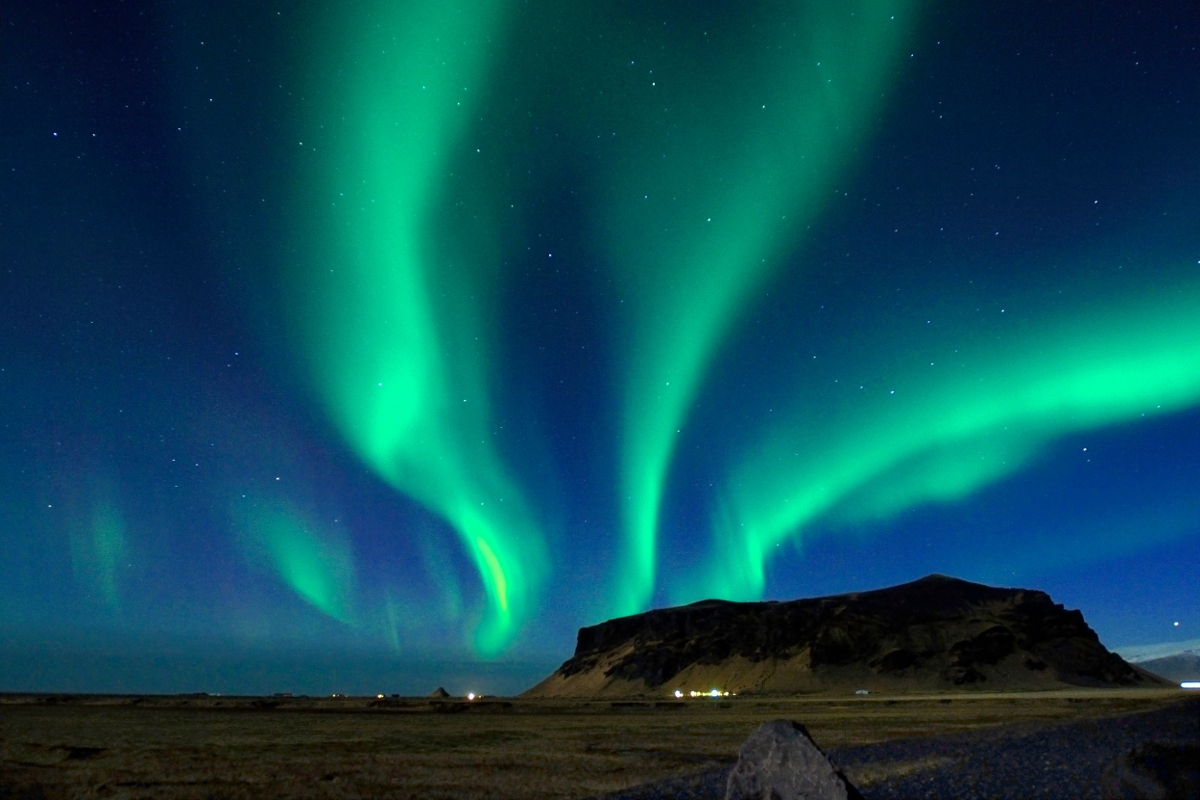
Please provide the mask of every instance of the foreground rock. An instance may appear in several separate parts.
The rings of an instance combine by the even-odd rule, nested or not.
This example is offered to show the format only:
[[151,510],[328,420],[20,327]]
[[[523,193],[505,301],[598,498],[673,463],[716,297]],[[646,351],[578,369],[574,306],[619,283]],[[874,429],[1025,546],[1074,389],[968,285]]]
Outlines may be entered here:
[[1171,742],[1149,741],[1120,756],[1103,771],[1102,783],[1106,800],[1193,800],[1200,797],[1200,742]]
[[737,764],[730,773],[725,796],[726,800],[836,800],[861,800],[861,795],[832,764],[816,744],[802,725],[788,720],[776,720],[760,725],[741,746]]
[[[1133,701],[1144,710],[1120,716],[1109,716],[1101,706],[1079,716],[1044,721],[1045,725],[1014,717],[1012,727],[967,730],[955,725],[953,731],[863,745],[851,745],[828,748],[827,754],[855,788],[871,800],[913,800],[918,797],[963,800],[1029,800],[1033,798],[1100,798],[1106,795],[1100,780],[1119,757],[1145,741],[1200,742],[1200,697],[1192,697],[1152,711],[1146,710],[1166,697],[1166,693],[1152,693],[1161,699],[1154,701],[1149,694]],[[724,797],[732,765],[637,786],[603,796],[603,800],[663,800],[667,798],[707,799]],[[1010,700],[1022,705],[1066,708],[1053,698]],[[888,706],[860,707],[863,713],[874,716]],[[1001,701],[975,700],[981,706]],[[1084,704],[1068,703],[1077,710]],[[1108,797],[1119,797],[1123,794],[1110,792]]]
[[525,695],[535,697],[637,696],[718,689],[738,693],[786,693],[866,690],[891,692],[978,689],[997,691],[1098,687],[1167,686],[1167,681],[1133,666],[1105,648],[1079,611],[1068,610],[1041,591],[990,587],[934,574],[909,584],[873,591],[786,602],[737,603],[713,600],[616,619],[580,630],[575,655]]

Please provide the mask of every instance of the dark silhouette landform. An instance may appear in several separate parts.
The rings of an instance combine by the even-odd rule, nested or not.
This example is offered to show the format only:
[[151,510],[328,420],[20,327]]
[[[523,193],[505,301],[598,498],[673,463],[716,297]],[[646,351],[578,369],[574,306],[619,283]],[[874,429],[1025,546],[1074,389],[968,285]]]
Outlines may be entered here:
[[758,694],[1054,690],[1067,688],[1166,687],[1170,683],[1106,650],[1079,610],[1067,610],[1042,591],[993,587],[935,574],[907,584],[878,590],[809,599],[744,603],[712,600],[615,619],[579,630],[576,652],[559,669],[525,693],[526,697],[628,697],[702,693]]

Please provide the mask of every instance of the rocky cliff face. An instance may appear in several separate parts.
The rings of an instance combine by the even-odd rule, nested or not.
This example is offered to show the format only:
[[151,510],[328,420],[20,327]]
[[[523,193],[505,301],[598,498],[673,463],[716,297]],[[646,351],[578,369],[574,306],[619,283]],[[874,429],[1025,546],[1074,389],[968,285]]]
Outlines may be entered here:
[[1041,591],[989,587],[935,574],[909,584],[874,591],[786,602],[737,603],[713,600],[621,618],[579,630],[576,653],[551,676],[526,693],[531,696],[623,696],[716,688],[737,693],[831,691],[858,688],[879,691],[924,691],[944,689],[1019,689],[1159,685],[1166,683],[1132,666],[1104,648],[1079,611],[1067,610]]

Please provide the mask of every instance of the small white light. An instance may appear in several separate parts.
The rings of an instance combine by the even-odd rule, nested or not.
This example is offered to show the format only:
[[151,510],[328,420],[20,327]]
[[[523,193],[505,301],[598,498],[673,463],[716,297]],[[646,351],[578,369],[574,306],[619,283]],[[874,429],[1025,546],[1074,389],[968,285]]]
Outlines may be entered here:
[[467,698],[469,701],[473,701],[475,699],[476,695],[473,693],[468,693]]
[[682,694],[681,690],[675,690],[673,695],[677,698],[681,698]]
[[386,696],[383,694],[378,694],[377,697],[378,699],[382,699]]
[[719,697],[721,694],[719,690],[715,688],[713,688],[709,693],[711,697]]
[[1200,689],[1200,681],[1185,681],[1180,684],[1181,689]]

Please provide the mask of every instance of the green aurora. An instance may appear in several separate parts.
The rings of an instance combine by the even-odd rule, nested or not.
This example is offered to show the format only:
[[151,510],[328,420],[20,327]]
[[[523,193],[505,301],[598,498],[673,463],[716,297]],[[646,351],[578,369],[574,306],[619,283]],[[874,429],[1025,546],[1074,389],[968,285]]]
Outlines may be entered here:
[[[537,180],[499,173],[478,155],[486,148],[529,159],[533,113],[521,101],[501,102],[513,86],[555,84],[538,71],[572,76],[583,87],[604,87],[556,117],[593,162],[588,198],[593,234],[621,297],[615,309],[616,498],[620,540],[606,614],[629,614],[645,609],[658,588],[678,598],[761,596],[765,566],[781,542],[801,539],[807,526],[820,518],[852,523],[891,516],[921,503],[953,501],[1028,464],[1047,442],[1063,434],[1186,407],[1200,397],[1200,383],[1189,378],[1197,356],[1185,303],[1174,317],[1161,316],[1162,298],[1146,298],[1141,309],[1115,308],[1104,330],[1062,316],[1045,331],[1028,330],[964,370],[916,373],[886,361],[886,348],[860,371],[895,392],[840,396],[830,405],[801,385],[790,411],[737,457],[712,502],[710,564],[697,574],[662,576],[658,563],[662,503],[677,444],[715,354],[737,328],[739,316],[785,262],[797,265],[797,242],[822,218],[832,186],[851,178],[919,22],[912,2],[813,2],[765,11],[766,27],[743,20],[710,37],[703,20],[650,33],[616,13],[580,6],[565,10],[547,27],[572,44],[522,70],[512,66],[515,10],[499,0],[410,8],[363,0],[324,19],[300,154],[303,203],[295,269],[288,269],[292,315],[309,379],[335,428],[358,457],[389,485],[434,512],[454,530],[478,574],[488,606],[474,635],[477,652],[499,654],[538,610],[555,540],[571,534],[547,528],[532,488],[523,486],[495,432],[501,308],[514,203]],[[297,566],[276,555],[283,579],[314,605],[343,620]],[[384,628],[403,628],[401,604],[387,601]],[[451,569],[436,577],[458,598]]]
[[767,30],[747,28],[721,32],[726,41],[711,45],[704,30],[687,31],[696,42],[687,50],[667,36],[644,44],[652,70],[615,99],[614,114],[640,114],[632,135],[619,138],[616,166],[600,203],[611,261],[620,273],[632,302],[621,337],[623,366],[620,487],[626,548],[616,581],[616,613],[627,614],[645,609],[655,587],[657,538],[661,500],[675,445],[713,353],[748,298],[794,246],[796,236],[819,215],[830,185],[852,166],[857,145],[883,106],[898,57],[914,22],[911,2],[843,2],[832,0],[774,9]]
[[[905,351],[881,343],[874,364],[858,363],[834,393],[812,386],[797,386],[800,397],[783,421],[771,426],[729,474],[712,527],[714,557],[705,580],[679,584],[681,600],[714,595],[731,598],[759,598],[763,592],[765,568],[777,546],[785,542],[802,543],[806,528],[822,519],[843,526],[889,517],[928,502],[952,502],[1025,466],[1054,438],[1136,419],[1177,412],[1200,400],[1200,288],[1192,279],[1172,282],[1170,290],[1122,296],[1119,302],[1093,298],[1069,312],[1049,315],[1044,323],[1005,326],[1001,344],[977,341],[963,325],[955,348],[946,341],[907,341]],[[1187,274],[1185,262],[1150,269],[1160,275]],[[913,369],[924,354],[926,369]]]
[[321,527],[285,503],[242,503],[233,513],[238,521],[241,543],[249,562],[266,571],[275,572],[295,594],[323,613],[342,622],[354,623],[354,600],[355,574],[353,553],[350,544],[334,530]]
[[432,689],[505,695],[525,690],[569,654],[581,627],[652,608],[713,598],[783,600],[869,590],[937,572],[987,584],[1035,588],[1080,611],[1108,648],[1200,638],[1200,48],[1200,3],[958,3],[927,0],[345,0],[296,3],[67,3],[8,3],[0,140],[0,691],[41,693],[426,694]]
[[120,610],[120,579],[125,560],[128,556],[127,526],[116,497],[115,489],[110,485],[103,485],[96,493],[89,519],[75,526],[70,533],[72,563],[76,574],[84,585],[98,592],[102,603],[111,610]]
[[496,2],[440,3],[417,7],[377,2],[339,7],[336,17],[325,20],[333,41],[320,63],[331,81],[317,92],[311,138],[313,167],[308,179],[308,197],[318,209],[313,225],[317,240],[304,237],[311,256],[297,276],[298,316],[315,386],[334,423],[356,454],[383,479],[441,516],[452,526],[475,564],[489,599],[489,614],[475,637],[479,652],[493,655],[511,639],[519,622],[531,611],[532,595],[546,568],[543,538],[491,441],[488,375],[491,310],[483,300],[496,269],[494,245],[486,228],[469,233],[470,246],[457,251],[445,244],[463,234],[437,237],[437,214],[454,153],[487,72],[489,43],[502,25],[503,4]]
[[[323,87],[314,120],[310,139],[318,165],[311,192],[330,201],[314,227],[324,234],[300,285],[307,348],[315,382],[333,420],[355,452],[386,481],[444,517],[457,531],[487,590],[492,615],[476,641],[482,652],[497,652],[529,611],[545,566],[545,540],[490,438],[488,406],[495,310],[480,299],[492,295],[502,237],[486,220],[468,231],[446,231],[443,193],[472,168],[461,160],[471,109],[482,102],[488,69],[503,39],[505,10],[499,2],[439,6],[437,11],[402,12],[377,2],[330,25],[341,32],[323,63],[338,80]],[[770,39],[748,60],[743,45],[762,31],[735,29],[725,43],[708,47],[703,30],[685,32],[698,42],[688,50],[681,35],[648,44],[629,42],[618,20],[581,14],[573,21],[591,42],[609,41],[607,57],[584,48],[570,74],[586,74],[625,49],[648,49],[658,69],[619,81],[607,100],[577,117],[581,129],[618,128],[623,132],[609,156],[616,166],[597,199],[611,261],[633,300],[624,333],[620,483],[626,545],[614,582],[615,613],[641,611],[653,593],[659,505],[675,442],[711,354],[745,299],[777,263],[797,232],[821,210],[817,199],[844,170],[869,121],[885,100],[888,79],[913,20],[909,2],[817,2],[773,13]],[[707,69],[705,86],[688,77]]]

